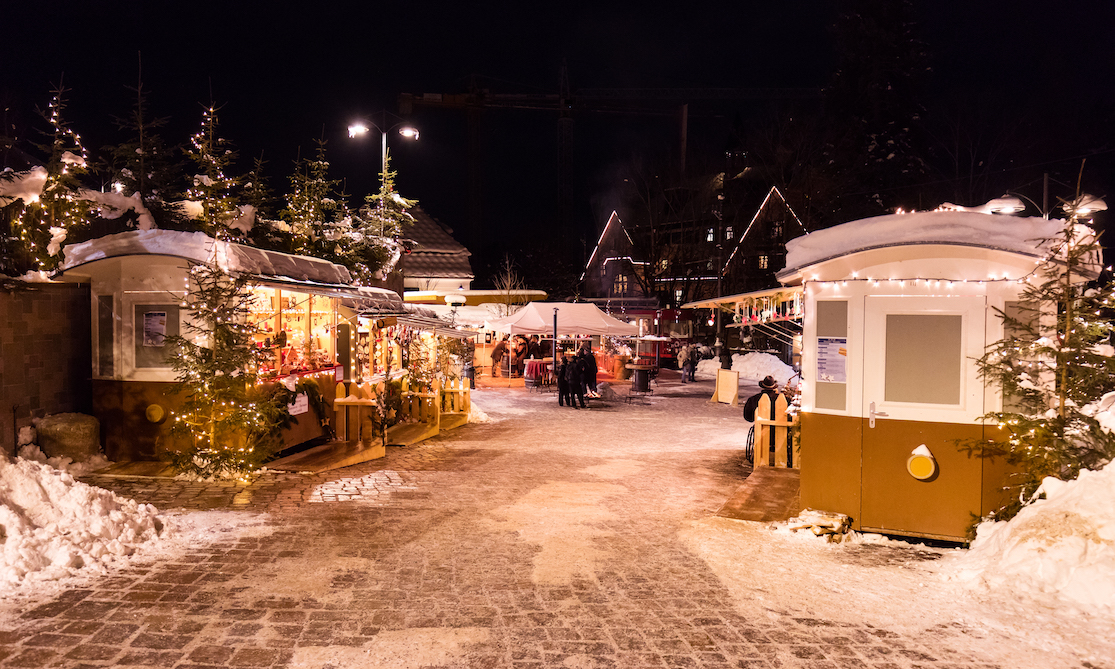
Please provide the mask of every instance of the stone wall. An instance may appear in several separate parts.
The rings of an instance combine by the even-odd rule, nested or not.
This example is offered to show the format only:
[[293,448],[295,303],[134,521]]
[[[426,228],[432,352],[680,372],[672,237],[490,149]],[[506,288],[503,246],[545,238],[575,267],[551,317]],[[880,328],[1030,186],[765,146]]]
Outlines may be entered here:
[[17,283],[0,285],[0,452],[14,454],[18,429],[45,415],[66,412],[91,413],[91,390],[90,290],[87,285],[69,284]]

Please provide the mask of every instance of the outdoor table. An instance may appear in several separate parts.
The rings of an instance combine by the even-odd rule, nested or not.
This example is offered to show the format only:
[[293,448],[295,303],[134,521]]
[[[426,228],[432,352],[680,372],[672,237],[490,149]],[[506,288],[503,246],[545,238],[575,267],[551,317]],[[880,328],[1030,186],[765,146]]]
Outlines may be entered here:
[[524,377],[534,385],[541,385],[548,376],[548,371],[549,367],[553,362],[553,358],[544,358],[540,359],[529,359],[525,361],[525,365]]
[[632,385],[632,391],[644,393],[649,392],[649,370],[655,366],[648,364],[626,363],[625,368],[633,370]]

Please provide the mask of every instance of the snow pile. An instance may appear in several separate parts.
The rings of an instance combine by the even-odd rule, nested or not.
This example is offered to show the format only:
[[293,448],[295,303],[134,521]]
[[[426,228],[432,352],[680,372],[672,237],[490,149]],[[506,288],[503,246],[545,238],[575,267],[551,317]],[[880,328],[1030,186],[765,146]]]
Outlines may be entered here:
[[19,448],[18,456],[24,459],[46,465],[69,474],[76,478],[107,467],[113,463],[102,454],[97,454],[82,462],[75,462],[68,456],[48,457],[36,444],[30,443]]
[[1109,432],[1115,432],[1115,392],[1111,392],[1106,394],[1097,402],[1089,404],[1080,410],[1083,414],[1094,417],[1099,422],[1101,427]]
[[[772,354],[751,352],[744,354],[733,354],[732,370],[739,372],[741,379],[761,380],[767,376],[771,376],[782,386],[796,376],[796,371]],[[698,362],[696,373],[697,377],[710,380],[715,379],[717,370],[721,367],[717,358],[707,360],[702,360]]]
[[491,418],[473,402],[472,402],[469,409],[468,420],[469,423],[485,423],[492,422]]
[[1009,521],[981,523],[977,529],[977,537],[968,552],[957,560],[951,577],[973,588],[1004,589],[1035,598],[1052,597],[1097,614],[1115,614],[1115,464],[1109,464],[1103,470],[1082,472],[1076,480],[1068,482],[1046,477],[1038,491],[1046,495],[1026,507]]
[[0,582],[15,583],[28,579],[52,580],[71,575],[83,569],[101,570],[118,557],[131,555],[139,545],[158,540],[163,527],[155,508],[118,497],[114,493],[75,481],[71,475],[42,464],[19,458],[12,461],[0,457]]

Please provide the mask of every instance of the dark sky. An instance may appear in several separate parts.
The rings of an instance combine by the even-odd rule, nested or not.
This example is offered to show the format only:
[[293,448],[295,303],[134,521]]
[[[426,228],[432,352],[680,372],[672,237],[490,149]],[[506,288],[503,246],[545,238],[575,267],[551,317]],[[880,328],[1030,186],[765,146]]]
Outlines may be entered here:
[[[109,117],[129,113],[139,51],[154,112],[173,118],[163,137],[183,143],[199,124],[201,104],[212,99],[221,105],[222,134],[239,149],[244,172],[261,152],[268,163],[272,187],[282,191],[298,148],[308,151],[324,132],[335,177],[346,179],[348,193],[361,196],[375,188],[379,153],[377,140],[349,141],[345,129],[352,118],[395,111],[398,93],[463,93],[473,75],[494,93],[557,93],[562,62],[567,63],[571,89],[645,87],[820,87],[835,65],[830,27],[836,14],[833,1],[736,2],[531,3],[478,2],[244,3],[23,2],[3,10],[5,33],[0,48],[0,101],[9,131],[24,132],[62,74],[70,95],[70,117],[91,150],[119,139]],[[938,94],[1064,95],[1067,105],[1090,104],[1095,93],[1111,94],[1113,3],[921,2],[918,29],[933,53]],[[483,127],[485,236],[511,240],[540,233],[557,219],[557,123],[553,112],[516,110],[487,112]],[[661,115],[578,114],[575,119],[573,228],[567,234],[593,242],[602,221],[592,205],[615,184],[616,167],[636,153],[663,154],[673,149],[678,132],[671,105],[647,105]],[[413,116],[423,133],[419,143],[392,142],[400,190],[450,226],[463,229],[467,218],[466,122],[462,112],[435,108]],[[690,151],[713,155],[727,147],[730,123],[759,112],[759,103],[707,104],[691,104]],[[1070,98],[1071,92],[1089,87],[1097,90]]]

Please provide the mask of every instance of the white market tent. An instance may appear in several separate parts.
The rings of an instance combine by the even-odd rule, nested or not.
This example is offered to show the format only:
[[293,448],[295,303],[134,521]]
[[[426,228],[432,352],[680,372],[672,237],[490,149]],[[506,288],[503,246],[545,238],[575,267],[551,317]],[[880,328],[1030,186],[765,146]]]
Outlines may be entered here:
[[556,334],[559,336],[588,335],[635,336],[639,334],[637,326],[619,320],[605,313],[592,303],[542,302],[531,302],[510,316],[486,322],[486,329],[515,334],[526,334],[553,335],[555,331],[555,309],[557,316]]

